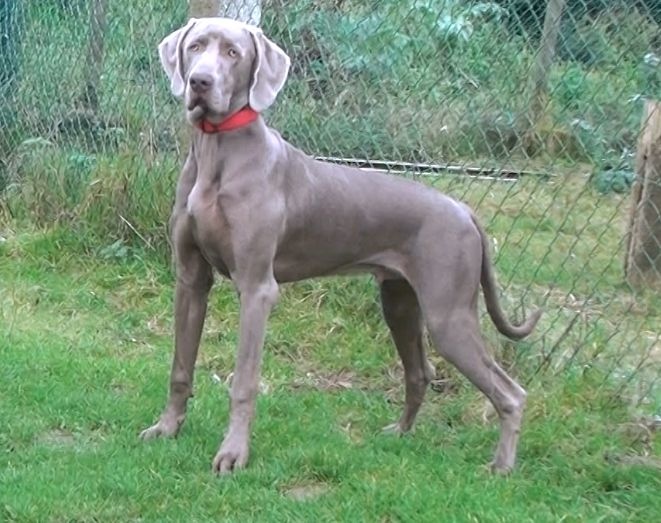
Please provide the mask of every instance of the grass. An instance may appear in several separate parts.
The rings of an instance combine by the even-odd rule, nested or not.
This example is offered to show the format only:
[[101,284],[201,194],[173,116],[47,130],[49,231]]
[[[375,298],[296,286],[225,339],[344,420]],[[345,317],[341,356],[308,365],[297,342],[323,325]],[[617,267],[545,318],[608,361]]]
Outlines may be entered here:
[[[402,401],[401,374],[370,283],[367,279],[310,282],[287,287],[270,324],[263,375],[264,391],[259,400],[249,469],[231,478],[214,478],[209,465],[226,423],[228,402],[224,381],[231,370],[236,339],[237,303],[228,284],[214,290],[188,421],[177,440],[139,443],[137,432],[153,421],[164,403],[171,352],[172,276],[166,264],[137,250],[121,260],[103,260],[83,255],[79,237],[58,230],[9,235],[0,252],[0,369],[4,401],[0,402],[2,466],[0,470],[0,516],[5,521],[312,521],[487,521],[653,521],[660,510],[659,443],[637,426],[623,402],[612,402],[599,380],[573,378],[571,373],[539,381],[532,387],[516,472],[509,478],[492,478],[482,467],[491,457],[497,433],[494,423],[483,423],[484,402],[465,382],[435,359],[440,373],[448,377],[444,393],[430,391],[414,434],[400,439],[380,434],[380,428],[398,416]],[[633,456],[651,456],[634,463]]]

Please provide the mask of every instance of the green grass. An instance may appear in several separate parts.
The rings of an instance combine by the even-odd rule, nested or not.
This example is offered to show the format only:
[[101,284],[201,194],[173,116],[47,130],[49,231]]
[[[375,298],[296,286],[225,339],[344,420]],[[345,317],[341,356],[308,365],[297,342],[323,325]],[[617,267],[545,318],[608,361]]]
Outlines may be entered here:
[[[270,322],[263,374],[265,392],[260,396],[249,469],[230,478],[212,477],[209,467],[227,420],[227,389],[221,382],[232,369],[238,309],[230,284],[218,285],[213,293],[188,420],[177,440],[141,443],[136,434],[155,419],[164,403],[171,353],[172,274],[159,258],[133,247],[121,260],[90,257],[80,238],[59,228],[46,232],[8,233],[0,248],[0,381],[3,385],[0,433],[0,519],[10,521],[457,521],[653,521],[661,509],[658,458],[661,446],[636,424],[625,404],[613,397],[599,375],[567,373],[539,377],[531,388],[517,471],[509,478],[492,478],[482,466],[490,459],[498,432],[493,422],[483,423],[484,401],[459,376],[434,357],[439,373],[450,381],[445,393],[429,392],[414,434],[400,439],[380,434],[380,428],[397,417],[402,403],[401,372],[380,315],[375,290],[367,278],[337,279],[287,286]],[[636,465],[630,456],[652,455]],[[527,360],[518,358],[524,372]]]

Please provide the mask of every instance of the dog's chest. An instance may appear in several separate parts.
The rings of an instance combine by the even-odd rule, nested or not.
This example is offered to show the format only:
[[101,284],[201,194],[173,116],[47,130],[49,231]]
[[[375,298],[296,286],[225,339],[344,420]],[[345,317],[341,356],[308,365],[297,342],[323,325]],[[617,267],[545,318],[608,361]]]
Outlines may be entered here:
[[221,207],[216,190],[203,184],[196,183],[189,193],[186,204],[186,210],[191,226],[193,236],[196,244],[207,260],[226,276],[233,266],[233,259],[231,241],[231,229],[226,216]]
[[205,216],[208,212],[208,210],[213,204],[213,193],[210,187],[205,187],[201,182],[196,182],[191,189],[188,195],[186,205],[186,211],[189,216],[196,221],[204,221]]

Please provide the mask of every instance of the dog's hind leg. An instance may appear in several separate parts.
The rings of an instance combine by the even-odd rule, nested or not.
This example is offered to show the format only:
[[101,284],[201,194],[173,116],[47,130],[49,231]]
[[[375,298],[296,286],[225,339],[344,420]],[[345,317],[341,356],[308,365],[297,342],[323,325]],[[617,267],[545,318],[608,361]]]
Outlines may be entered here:
[[[505,473],[513,469],[526,396],[524,389],[508,376],[487,350],[480,332],[477,306],[482,272],[482,240],[474,223],[468,221],[460,216],[453,224],[447,217],[439,227],[428,227],[429,237],[421,239],[420,244],[425,246],[425,250],[413,253],[413,263],[409,264],[410,274],[409,278],[418,298],[424,319],[433,342],[438,352],[476,386],[492,403],[499,417],[501,430],[499,442],[491,465],[494,472]],[[432,241],[441,238],[446,234],[446,241]]]
[[403,363],[405,376],[405,406],[399,421],[385,428],[387,432],[403,433],[411,429],[425,394],[427,386],[433,378],[433,371],[425,357],[423,343],[423,328],[421,310],[414,290],[405,279],[398,280],[386,280],[381,283],[380,291],[383,311],[386,322],[389,328],[398,353]]
[[508,376],[487,351],[479,331],[479,325],[476,308],[472,307],[455,306],[455,297],[447,293],[441,303],[424,305],[427,325],[434,344],[441,355],[452,364],[478,388],[490,400],[499,416],[501,429],[500,438],[491,467],[494,472],[506,473],[512,470],[516,457],[516,451],[526,396],[524,389]]

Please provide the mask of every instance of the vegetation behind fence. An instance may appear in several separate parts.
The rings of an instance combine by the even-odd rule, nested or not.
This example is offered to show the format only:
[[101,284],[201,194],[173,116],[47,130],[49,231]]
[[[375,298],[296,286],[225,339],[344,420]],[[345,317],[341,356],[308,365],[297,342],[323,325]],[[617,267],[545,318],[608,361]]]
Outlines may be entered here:
[[[493,238],[499,272],[511,310],[536,303],[547,309],[537,337],[517,353],[529,381],[547,370],[595,374],[649,410],[661,410],[659,390],[661,301],[656,292],[629,288],[623,272],[635,154],[644,100],[659,97],[661,84],[661,3],[657,0],[506,0],[487,2],[448,0],[266,0],[261,3],[261,24],[266,34],[284,48],[292,59],[291,73],[283,93],[267,118],[289,141],[314,155],[393,163],[386,166],[423,179],[476,207]],[[90,240],[86,247],[99,255],[124,256],[138,243],[166,253],[165,227],[186,133],[179,104],[171,96],[156,53],[157,42],[188,19],[190,6],[180,0],[92,0],[5,1],[0,9],[0,210],[4,224],[66,225]],[[557,24],[546,8],[552,4],[560,9]],[[539,55],[546,51],[551,64],[546,68]]]

